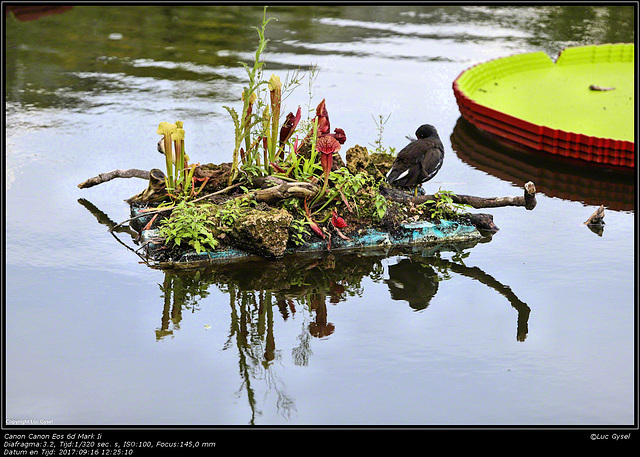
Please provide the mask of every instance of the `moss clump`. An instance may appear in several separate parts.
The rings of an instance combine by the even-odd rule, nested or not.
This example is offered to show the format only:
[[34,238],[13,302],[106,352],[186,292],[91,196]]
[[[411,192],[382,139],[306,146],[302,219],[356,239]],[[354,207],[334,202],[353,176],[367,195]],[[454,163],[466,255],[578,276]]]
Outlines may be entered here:
[[395,158],[392,154],[379,152],[375,153],[369,153],[366,147],[357,145],[347,150],[346,155],[347,167],[352,174],[365,173],[377,181],[384,179],[388,171],[391,167]]

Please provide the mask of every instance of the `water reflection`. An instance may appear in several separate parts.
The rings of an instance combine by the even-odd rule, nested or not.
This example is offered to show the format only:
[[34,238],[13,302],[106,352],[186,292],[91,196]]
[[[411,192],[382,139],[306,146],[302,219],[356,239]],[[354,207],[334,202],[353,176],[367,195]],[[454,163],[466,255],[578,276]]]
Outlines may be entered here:
[[[196,82],[196,87],[187,98],[236,100],[228,89],[228,82],[236,83],[243,73],[234,71],[238,60],[250,61],[255,44],[255,31],[249,26],[259,24],[262,16],[262,6],[225,5],[221,6],[90,6],[84,5],[51,19],[28,22],[7,20],[6,85],[7,101],[41,107],[74,106],[65,104],[67,98],[88,99],[87,95],[143,92],[147,94],[143,106],[154,97],[169,98],[163,81]],[[268,13],[279,20],[269,25],[269,69],[297,69],[301,63],[286,62],[294,55],[317,56],[327,54],[435,61],[469,61],[468,52],[463,53],[450,43],[476,43],[494,45],[497,41],[519,50],[523,47],[542,50],[553,56],[568,45],[600,43],[633,42],[635,28],[633,6],[382,6],[297,6],[273,6]],[[438,40],[438,45],[413,47],[408,39]],[[381,39],[394,46],[381,48],[377,45]],[[59,88],[69,88],[68,92],[59,93]],[[305,59],[308,66],[314,59]]]
[[481,131],[461,117],[458,121],[451,136],[452,149],[462,161],[477,169],[481,170],[520,187],[529,180],[535,183],[537,192],[566,200],[582,202],[586,205],[599,206],[603,204],[609,209],[619,211],[635,211],[635,177],[633,172],[614,172],[581,163],[573,159],[542,154],[508,147]]
[[[199,262],[181,269],[164,269],[165,279],[161,286],[163,306],[162,324],[156,335],[159,340],[172,333],[179,326],[182,309],[198,310],[198,302],[209,295],[208,290],[212,285],[230,294],[232,309],[236,304],[236,296],[243,307],[246,303],[258,304],[260,310],[276,306],[284,321],[298,310],[294,302],[302,303],[315,316],[309,325],[309,335],[320,338],[331,335],[335,330],[335,325],[328,321],[327,302],[335,304],[363,293],[362,280],[366,278],[388,285],[391,300],[405,301],[416,311],[425,310],[438,291],[439,283],[450,278],[453,273],[476,280],[504,296],[519,313],[517,340],[524,341],[528,332],[527,326],[529,307],[516,296],[511,289],[477,267],[467,267],[463,261],[478,241],[471,241],[463,243],[372,248],[362,250],[333,253],[328,251],[290,255],[273,260],[251,258],[213,263]],[[127,226],[117,224],[88,200],[79,198],[78,202],[96,218],[97,222],[111,229],[120,243],[138,255],[138,251],[119,239],[116,234],[128,234],[134,244],[138,243],[139,233]],[[383,260],[399,256],[399,261],[385,269]],[[443,252],[453,253],[450,261],[442,257]],[[152,268],[161,269],[156,265],[146,262]]]
[[388,271],[389,278],[384,281],[388,286],[392,300],[406,300],[414,310],[422,310],[426,308],[431,300],[437,294],[439,282],[451,278],[451,273],[470,278],[483,284],[505,297],[518,314],[517,322],[516,339],[521,342],[525,341],[528,333],[528,319],[530,312],[529,306],[518,298],[511,288],[501,283],[478,267],[467,267],[463,261],[470,253],[456,251],[451,260],[443,258],[438,248],[424,251],[419,255],[414,254],[400,260],[397,264],[389,266]]
[[40,17],[62,13],[71,10],[73,6],[47,6],[43,5],[21,6],[11,5],[13,6],[7,6],[5,10],[5,17],[11,14],[19,21],[31,21],[39,19]]
[[273,362],[282,358],[277,348],[274,319],[287,321],[296,314],[302,315],[303,326],[297,338],[298,345],[290,349],[292,364],[305,367],[313,354],[313,340],[331,335],[338,330],[336,324],[330,321],[328,303],[335,304],[346,300],[350,296],[362,294],[362,279],[369,278],[375,282],[387,284],[391,300],[408,302],[410,307],[416,310],[424,310],[438,291],[440,284],[456,274],[476,280],[504,296],[517,312],[516,340],[525,341],[528,331],[529,306],[520,300],[511,289],[477,267],[466,267],[462,260],[469,252],[457,251],[451,260],[444,259],[442,253],[452,248],[448,246],[438,246],[403,255],[397,263],[389,266],[385,277],[384,259],[400,253],[370,251],[335,255],[328,253],[292,257],[276,261],[255,261],[234,265],[221,265],[197,271],[164,271],[165,278],[161,288],[162,308],[161,325],[156,331],[156,339],[162,340],[179,329],[183,310],[198,311],[198,303],[207,296],[209,287],[216,287],[228,294],[230,325],[224,350],[233,349],[237,352],[240,384],[238,394],[243,392],[251,408],[251,425],[260,413],[257,403],[253,383],[265,380],[268,388],[276,393],[278,414],[288,418],[295,409],[295,400],[287,394],[285,385],[278,377]]
[[388,271],[389,279],[384,281],[389,286],[390,295],[393,300],[402,300],[407,301],[413,310],[424,310],[438,291],[439,276],[432,266],[413,261],[409,258],[404,258],[394,265],[388,266]]
[[[415,311],[425,311],[444,283],[456,275],[472,279],[494,290],[504,297],[517,312],[516,339],[523,343],[527,337],[530,308],[510,288],[479,268],[466,266],[464,262],[475,243],[390,248],[334,253],[326,251],[287,256],[277,260],[248,260],[210,265],[202,268],[163,270],[164,280],[159,284],[161,308],[159,327],[155,329],[156,341],[163,341],[179,330],[184,310],[198,312],[213,286],[228,296],[230,325],[224,349],[237,351],[240,385],[237,394],[246,396],[251,412],[249,423],[253,424],[260,411],[256,400],[254,383],[264,379],[268,389],[276,393],[278,413],[287,419],[295,410],[295,400],[287,394],[285,385],[278,377],[272,365],[281,359],[281,351],[277,350],[277,336],[274,330],[276,318],[287,322],[297,315],[302,316],[303,326],[297,338],[298,344],[290,350],[292,363],[298,366],[307,366],[312,355],[313,340],[327,337],[340,330],[331,320],[328,304],[334,305],[363,294],[365,279],[388,286],[390,300],[404,302]],[[84,198],[78,202],[93,215],[99,223],[110,228],[117,226],[107,215]],[[127,233],[135,243],[139,235],[127,227],[118,227],[113,232]],[[385,266],[389,259],[397,259],[396,263]]]

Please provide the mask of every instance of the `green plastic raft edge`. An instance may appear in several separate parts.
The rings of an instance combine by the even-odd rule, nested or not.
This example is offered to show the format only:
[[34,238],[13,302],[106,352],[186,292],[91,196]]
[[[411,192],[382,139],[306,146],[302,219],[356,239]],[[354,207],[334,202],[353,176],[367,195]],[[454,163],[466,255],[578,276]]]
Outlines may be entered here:
[[[340,251],[352,251],[361,249],[397,247],[448,243],[463,243],[481,240],[482,236],[474,226],[452,221],[442,220],[437,224],[425,221],[403,224],[401,230],[395,235],[373,229],[368,229],[355,236],[351,236],[350,242],[333,236],[331,243],[331,252]],[[155,262],[155,266],[159,268],[194,268],[209,264],[226,263],[252,259],[264,259],[256,254],[231,247],[225,247],[214,251],[205,251],[198,254],[193,250],[185,251],[177,261],[163,262]],[[294,249],[287,249],[284,255],[311,253],[316,253],[329,250],[326,240],[306,243]],[[149,254],[162,245],[153,242],[159,235],[158,229],[142,230],[140,242],[144,243]]]
[[[555,64],[545,52],[525,53],[497,59],[477,65],[464,72],[457,80],[459,90],[470,99],[483,106],[531,123],[567,132],[573,132],[594,137],[633,142],[635,130],[635,59],[634,44],[612,44],[575,47],[562,50]],[[591,85],[614,89],[602,91],[589,89]]]

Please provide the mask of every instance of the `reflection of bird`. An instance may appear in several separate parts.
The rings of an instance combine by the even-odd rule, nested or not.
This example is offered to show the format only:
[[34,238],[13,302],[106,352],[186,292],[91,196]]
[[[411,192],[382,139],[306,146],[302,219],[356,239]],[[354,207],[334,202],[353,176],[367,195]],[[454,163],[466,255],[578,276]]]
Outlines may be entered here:
[[385,280],[389,288],[392,300],[406,300],[414,310],[420,310],[424,309],[428,306],[431,299],[436,295],[438,288],[438,274],[429,266],[413,262],[409,259],[402,259],[396,264],[388,267],[389,280]]
[[419,185],[433,178],[440,169],[443,163],[444,155],[444,148],[436,130],[432,125],[426,124],[419,127],[416,132],[417,139],[413,141],[402,149],[398,154],[386,178],[389,183],[396,187],[415,187],[415,192],[417,196],[417,189]]

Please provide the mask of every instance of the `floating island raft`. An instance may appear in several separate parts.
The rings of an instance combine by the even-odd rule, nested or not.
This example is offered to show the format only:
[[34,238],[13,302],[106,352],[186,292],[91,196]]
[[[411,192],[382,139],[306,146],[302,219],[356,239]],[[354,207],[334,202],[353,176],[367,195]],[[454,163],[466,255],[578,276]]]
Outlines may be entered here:
[[509,142],[533,150],[581,160],[611,168],[633,169],[635,153],[635,101],[634,97],[635,67],[634,44],[608,44],[567,48],[560,53],[555,63],[543,52],[526,53],[493,60],[479,64],[461,73],[453,83],[453,90],[462,116],[478,128]]
[[[356,205],[353,209],[343,194],[339,205],[346,219],[341,218],[334,207],[324,219],[319,219],[321,227],[311,219],[306,199],[317,194],[319,187],[317,182],[289,182],[271,175],[227,185],[231,167],[229,163],[197,165],[194,173],[207,175],[205,194],[191,201],[191,211],[197,208],[198,218],[188,223],[200,234],[203,230],[217,239],[215,243],[187,243],[166,237],[165,228],[168,221],[174,219],[176,209],[186,203],[166,207],[165,175],[161,170],[116,170],[93,177],[78,185],[82,190],[117,178],[140,178],[149,180],[147,189],[126,200],[130,206],[131,218],[117,224],[109,223],[109,232],[126,231],[138,247],[132,250],[150,267],[162,269],[189,269],[263,258],[273,259],[291,255],[317,255],[325,252],[383,251],[387,253],[408,249],[412,251],[452,246],[456,250],[463,245],[470,246],[489,239],[499,230],[490,214],[462,211],[460,207],[483,208],[514,206],[532,210],[536,207],[535,186],[530,180],[523,186],[523,196],[485,197],[447,193],[445,198],[438,193],[431,195],[421,192],[407,192],[385,184],[384,176],[394,157],[383,153],[369,154],[366,148],[357,145],[348,149],[346,169],[364,184],[351,198]],[[300,220],[300,207],[304,203],[307,222]],[[385,203],[383,214],[377,207],[381,197]],[[253,189],[248,193],[238,187],[244,183]],[[301,229],[308,223],[312,230]],[[194,204],[205,199],[201,205]],[[200,228],[192,224],[203,224]]]
[[[491,214],[451,211],[451,217],[434,217],[422,204],[433,206],[437,195],[417,195],[386,185],[379,167],[386,171],[393,157],[386,154],[369,154],[366,149],[357,145],[347,151],[347,168],[353,172],[376,176],[382,180],[373,179],[370,189],[364,187],[358,190],[360,210],[344,214],[349,223],[339,217],[334,208],[331,220],[302,235],[296,225],[289,203],[298,200],[301,192],[316,189],[318,184],[306,182],[285,182],[274,176],[258,178],[250,184],[253,190],[245,206],[240,206],[231,225],[226,225],[223,233],[213,231],[220,241],[215,247],[196,250],[191,246],[167,242],[162,233],[163,220],[170,217],[173,207],[159,208],[148,200],[130,201],[131,217],[128,221],[130,226],[138,235],[136,242],[140,247],[136,251],[150,267],[164,269],[186,269],[265,258],[279,258],[292,255],[302,255],[332,252],[379,251],[394,252],[400,249],[428,249],[440,246],[469,246],[491,238],[498,229]],[[506,206],[519,206],[531,210],[536,207],[535,185],[530,181],[524,185],[522,196],[488,198],[450,193],[451,203],[476,208],[492,208]],[[235,184],[204,196],[211,204],[201,209],[209,214],[204,216],[217,227],[218,218],[226,211],[223,207],[237,198],[248,198]],[[386,208],[383,216],[377,215],[375,220],[366,212],[365,205],[371,204],[371,194],[374,190],[386,200]],[[161,181],[162,171],[155,169],[150,173],[149,184],[152,189],[154,181]],[[219,165],[209,164],[215,170],[224,170],[228,164]],[[231,195],[221,195],[230,189]]]
[[[473,224],[458,221],[441,220],[436,223],[428,221],[419,221],[403,224],[392,233],[373,228],[365,229],[347,239],[333,237],[329,246],[326,240],[310,241],[294,247],[286,245],[286,238],[281,250],[283,255],[315,253],[330,251],[351,251],[363,249],[435,245],[446,243],[472,243],[480,240],[484,237]],[[170,259],[165,259],[162,251],[166,249],[158,229],[143,229],[151,221],[151,216],[136,217],[133,227],[141,232],[140,241],[145,247],[148,257],[156,262],[154,266],[161,268],[177,268],[181,269],[197,267],[206,264],[215,264],[262,258],[264,258],[264,253],[250,248],[246,250],[233,246],[226,246],[198,253],[192,249],[187,249]],[[131,217],[140,216],[141,207],[132,206]]]

